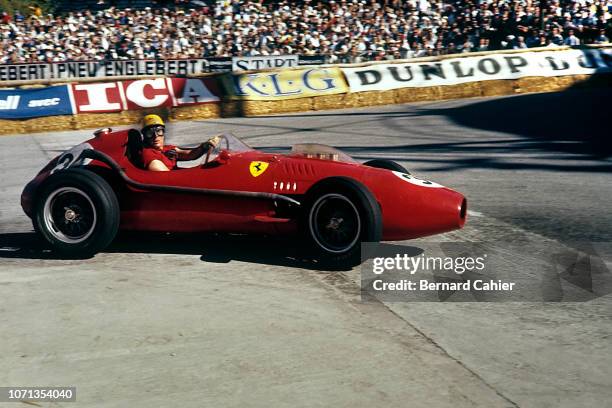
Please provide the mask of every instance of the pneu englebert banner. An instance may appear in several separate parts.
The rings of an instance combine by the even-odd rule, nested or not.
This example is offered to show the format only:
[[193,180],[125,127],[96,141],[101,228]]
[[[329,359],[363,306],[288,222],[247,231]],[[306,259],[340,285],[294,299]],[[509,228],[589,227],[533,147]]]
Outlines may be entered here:
[[495,54],[458,58],[451,58],[438,61],[371,65],[357,68],[341,68],[349,84],[351,92],[378,91],[410,87],[422,87],[448,85],[490,80],[513,79],[524,77],[544,77],[612,72],[612,49],[592,49],[590,50],[574,50]]
[[255,100],[270,100],[293,99],[343,93],[349,92],[340,68],[313,68],[307,69],[270,72],[264,72],[245,74],[228,74],[223,77],[224,86],[230,96],[236,99]]
[[0,81],[16,81],[62,79],[107,78],[121,76],[133,76],[156,75],[163,76],[186,75],[196,75],[209,71],[209,62],[205,59],[171,60],[136,60],[104,61],[77,61],[46,63],[24,64],[0,64]]
[[71,115],[73,111],[68,85],[63,85],[36,89],[16,89],[0,90],[0,119],[25,119],[38,117],[62,115]]

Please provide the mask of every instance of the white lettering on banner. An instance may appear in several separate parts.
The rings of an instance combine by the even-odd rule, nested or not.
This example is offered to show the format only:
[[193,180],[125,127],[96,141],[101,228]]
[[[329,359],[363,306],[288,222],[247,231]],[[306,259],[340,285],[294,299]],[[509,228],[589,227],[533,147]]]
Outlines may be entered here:
[[268,56],[246,57],[232,57],[232,71],[255,70],[278,68],[289,68],[298,66],[299,58],[297,55],[285,55],[281,56]]
[[181,96],[177,101],[179,105],[186,104],[201,103],[208,102],[212,102],[219,101],[219,98],[211,93],[207,87],[205,86],[204,82],[198,79],[187,79]]
[[341,68],[348,81],[351,92],[397,89],[407,87],[422,87],[459,84],[469,82],[505,79],[515,79],[528,76],[544,77],[612,72],[612,49],[591,49],[589,50],[576,50],[529,52],[517,54],[494,54],[481,56],[447,59],[435,62],[422,62],[374,65],[356,68]]
[[37,100],[32,100],[28,102],[28,107],[36,107],[51,106],[58,105],[60,102],[60,98],[51,98],[47,99]]
[[143,108],[148,108],[160,106],[162,104],[168,99],[168,95],[156,95],[150,98],[145,95],[145,88],[150,87],[156,90],[166,90],[166,82],[164,78],[158,78],[153,80],[140,80],[132,82],[126,89],[126,95],[127,99]]
[[80,104],[78,108],[80,112],[111,111],[121,110],[121,103],[111,103],[108,99],[107,90],[116,88],[117,84],[113,82],[113,83],[80,84],[74,85],[74,89],[78,91],[85,91],[87,94],[88,104]]
[[6,100],[0,100],[0,110],[14,110],[18,108],[20,97],[19,95],[9,95]]
[[77,84],[73,85],[75,104],[78,112],[108,112],[166,106],[176,106],[212,102],[218,102],[219,98],[210,91],[203,80],[199,79],[165,78],[105,83]]

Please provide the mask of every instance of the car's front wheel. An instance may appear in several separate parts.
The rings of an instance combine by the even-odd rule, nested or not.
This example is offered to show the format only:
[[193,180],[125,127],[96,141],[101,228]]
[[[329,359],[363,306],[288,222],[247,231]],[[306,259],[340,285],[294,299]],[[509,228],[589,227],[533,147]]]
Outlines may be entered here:
[[309,192],[305,204],[305,217],[304,224],[307,239],[320,257],[327,261],[354,266],[360,262],[360,256],[361,242],[379,242],[382,235],[382,218],[379,206],[371,192],[363,184],[348,178],[336,177],[327,180],[316,186]]
[[114,238],[119,228],[120,211],[119,206],[115,193],[105,180],[92,172],[80,169],[70,169],[53,174],[46,180],[37,194],[35,211],[33,219],[36,231],[57,251],[70,256],[86,257],[94,254],[105,248]]

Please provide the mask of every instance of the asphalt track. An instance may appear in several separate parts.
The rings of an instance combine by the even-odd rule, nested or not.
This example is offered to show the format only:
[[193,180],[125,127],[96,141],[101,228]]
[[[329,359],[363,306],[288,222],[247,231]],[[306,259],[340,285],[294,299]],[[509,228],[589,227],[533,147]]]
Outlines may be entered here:
[[[463,100],[251,118],[239,118],[172,123],[168,143],[193,144],[221,131],[232,131],[253,146],[281,152],[297,142],[316,142],[338,146],[359,160],[379,157],[395,159],[416,174],[466,193],[471,208],[466,228],[440,237],[401,243],[417,247],[434,241],[483,242],[502,249],[516,245],[549,255],[567,252],[589,243],[602,259],[587,291],[564,285],[565,292],[577,297],[511,302],[361,302],[358,270],[328,272],[295,257],[293,248],[277,241],[228,237],[204,237],[200,240],[154,236],[123,236],[109,250],[85,261],[55,259],[36,239],[19,205],[20,190],[51,157],[89,137],[87,131],[0,137],[0,299],[0,386],[77,386],[77,406],[132,407],[171,406],[256,406],[577,407],[605,407],[612,401],[612,296],[610,252],[612,237],[612,158],[605,136],[609,137],[609,90],[577,90],[572,92]],[[509,251],[504,272],[520,281],[543,271],[532,252],[522,255]]]

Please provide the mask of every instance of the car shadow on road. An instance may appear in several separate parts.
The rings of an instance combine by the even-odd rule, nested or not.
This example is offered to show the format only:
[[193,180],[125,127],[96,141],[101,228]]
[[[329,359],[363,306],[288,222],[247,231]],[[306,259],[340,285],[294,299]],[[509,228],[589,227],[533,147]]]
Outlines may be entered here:
[[[163,254],[186,255],[199,255],[201,260],[208,263],[228,263],[232,261],[246,262],[256,264],[278,266],[323,271],[337,271],[350,270],[351,268],[334,264],[329,264],[313,257],[305,255],[303,250],[297,245],[296,241],[282,240],[271,237],[217,234],[174,234],[152,233],[121,233],[109,247],[105,249],[102,253]],[[74,259],[58,253],[54,251],[34,232],[26,233],[10,233],[0,234],[0,258],[25,259],[65,260]]]

